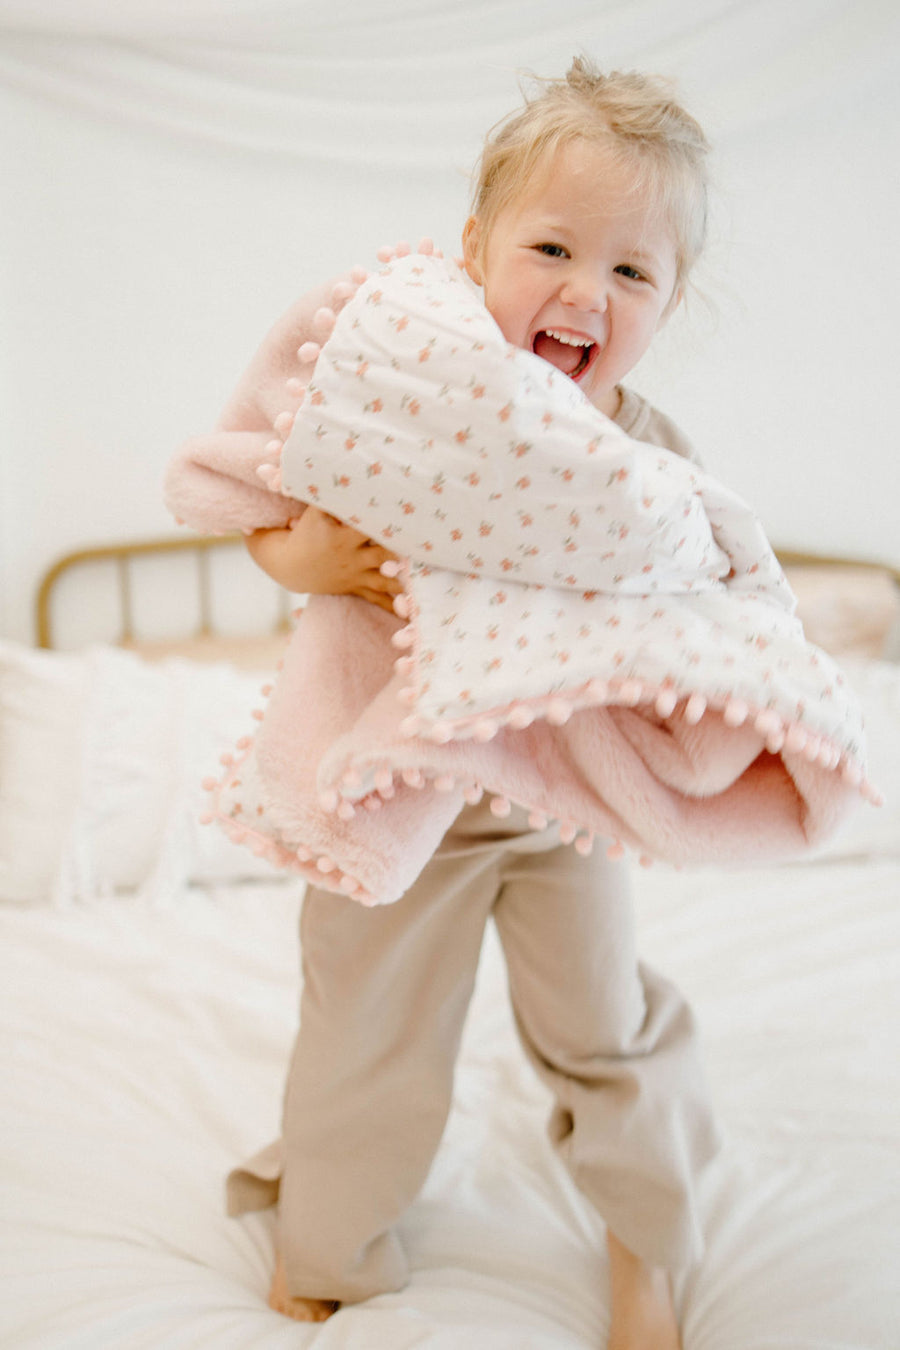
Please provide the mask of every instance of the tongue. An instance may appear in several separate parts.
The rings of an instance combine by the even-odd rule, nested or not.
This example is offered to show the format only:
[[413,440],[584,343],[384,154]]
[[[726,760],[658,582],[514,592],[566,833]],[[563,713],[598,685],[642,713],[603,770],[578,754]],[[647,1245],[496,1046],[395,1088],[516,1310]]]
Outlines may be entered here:
[[538,356],[549,362],[566,375],[571,375],[583,359],[585,348],[562,343],[550,336],[545,332],[540,332],[535,339],[533,349]]

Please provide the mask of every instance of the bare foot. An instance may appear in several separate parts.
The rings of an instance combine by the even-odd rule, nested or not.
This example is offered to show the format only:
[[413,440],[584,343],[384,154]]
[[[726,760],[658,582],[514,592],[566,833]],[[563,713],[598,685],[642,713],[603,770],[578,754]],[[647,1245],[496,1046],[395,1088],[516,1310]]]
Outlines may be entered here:
[[649,1266],[622,1245],[612,1233],[608,1233],[607,1239],[610,1261],[611,1319],[608,1350],[681,1350],[681,1343],[669,1277],[664,1269]]
[[338,1308],[340,1304],[331,1301],[291,1296],[288,1291],[285,1271],[281,1254],[277,1252],[275,1269],[267,1301],[270,1308],[295,1320],[302,1322],[325,1322]]

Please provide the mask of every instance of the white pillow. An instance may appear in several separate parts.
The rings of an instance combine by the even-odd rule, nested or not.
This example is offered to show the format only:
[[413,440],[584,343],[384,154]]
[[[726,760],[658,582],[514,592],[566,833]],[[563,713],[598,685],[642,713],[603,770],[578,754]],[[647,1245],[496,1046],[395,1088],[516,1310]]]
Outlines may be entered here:
[[203,665],[177,659],[151,664],[132,653],[102,646],[77,655],[39,652],[0,641],[0,900],[22,903],[63,902],[117,890],[139,890],[160,899],[177,893],[186,883],[275,878],[273,869],[246,849],[233,845],[220,829],[199,824],[206,800],[200,781],[218,770],[218,756],[255,727],[250,713],[263,702],[259,690],[266,676],[239,671],[227,665]]

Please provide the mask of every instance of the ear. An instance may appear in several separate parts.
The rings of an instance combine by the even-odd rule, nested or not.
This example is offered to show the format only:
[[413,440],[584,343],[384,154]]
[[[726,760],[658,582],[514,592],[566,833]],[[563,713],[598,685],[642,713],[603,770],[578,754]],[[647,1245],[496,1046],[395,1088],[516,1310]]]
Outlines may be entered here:
[[483,274],[479,259],[479,248],[481,237],[481,228],[478,219],[474,216],[470,216],[464,226],[462,236],[464,265],[469,277],[478,285],[483,285]]

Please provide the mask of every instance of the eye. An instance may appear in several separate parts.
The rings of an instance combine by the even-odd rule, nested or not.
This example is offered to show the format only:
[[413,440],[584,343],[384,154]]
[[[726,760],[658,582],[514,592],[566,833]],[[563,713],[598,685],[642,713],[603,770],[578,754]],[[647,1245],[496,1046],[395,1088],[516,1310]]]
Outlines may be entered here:
[[616,272],[633,280],[646,280],[646,277],[637,269],[630,265],[622,264],[615,268]]
[[540,243],[535,246],[536,250],[546,256],[558,258],[569,257],[568,251],[563,246],[552,243]]

